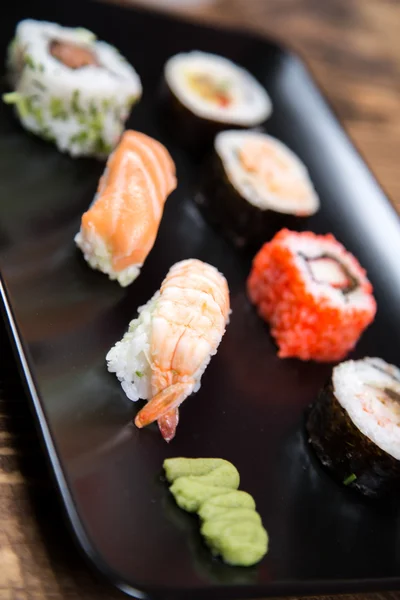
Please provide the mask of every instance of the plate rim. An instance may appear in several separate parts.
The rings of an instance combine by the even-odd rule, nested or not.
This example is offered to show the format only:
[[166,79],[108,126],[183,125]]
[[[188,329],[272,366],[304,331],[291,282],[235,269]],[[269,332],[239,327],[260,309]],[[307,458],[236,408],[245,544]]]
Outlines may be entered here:
[[[400,590],[400,577],[312,580],[297,580],[248,585],[218,585],[212,584],[194,588],[179,588],[145,585],[136,587],[126,582],[111,568],[94,547],[77,512],[50,430],[43,408],[28,349],[20,332],[14,314],[6,281],[2,273],[0,264],[0,310],[26,394],[35,417],[35,424],[51,475],[58,491],[64,516],[78,548],[88,564],[118,589],[130,596],[142,599],[164,598],[167,594],[183,600],[189,594],[192,599],[208,597],[233,599],[279,597],[297,595],[316,595],[392,591]],[[346,139],[365,166],[385,200],[399,219],[399,215],[387,192],[382,187],[368,161],[353,139],[333,105],[320,86],[308,59],[288,42],[283,42],[274,36],[246,28],[202,21],[196,22],[195,18],[139,5],[133,5],[105,0],[85,0],[89,4],[101,4],[122,12],[126,11],[143,14],[150,19],[158,19],[168,23],[177,23],[205,31],[216,30],[227,36],[240,37],[254,43],[263,45],[267,44],[297,63],[307,74],[315,90],[330,112],[333,119],[345,135]]]

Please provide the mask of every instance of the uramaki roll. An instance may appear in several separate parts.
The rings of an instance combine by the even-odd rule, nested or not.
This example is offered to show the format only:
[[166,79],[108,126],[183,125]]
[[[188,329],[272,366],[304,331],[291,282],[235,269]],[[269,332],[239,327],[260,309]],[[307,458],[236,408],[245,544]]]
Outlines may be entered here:
[[4,101],[15,106],[17,116],[24,128],[37,135],[56,144],[60,151],[67,152],[73,156],[107,156],[117,144],[132,107],[141,98],[142,88],[139,76],[117,49],[103,41],[98,41],[93,33],[85,29],[64,27],[49,22],[26,19],[17,25],[14,39],[9,46],[7,63],[10,81],[13,91],[3,96]]
[[247,283],[249,298],[257,307],[258,313],[271,325],[271,332],[277,343],[280,357],[295,357],[305,360],[330,362],[342,360],[355,346],[362,333],[375,317],[376,303],[372,293],[373,289],[364,270],[353,255],[348,252],[331,234],[319,235],[309,232],[298,233],[283,229],[270,242],[265,244],[254,258],[252,269]]

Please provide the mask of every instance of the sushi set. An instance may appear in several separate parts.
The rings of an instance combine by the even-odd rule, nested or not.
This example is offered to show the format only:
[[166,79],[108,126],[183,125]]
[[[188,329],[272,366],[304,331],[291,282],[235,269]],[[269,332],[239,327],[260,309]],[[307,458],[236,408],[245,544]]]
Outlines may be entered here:
[[239,598],[393,588],[400,585],[398,497],[400,493],[400,324],[397,308],[400,291],[400,221],[332,114],[302,63],[277,45],[246,34],[199,27],[153,13],[73,0],[68,8],[40,0],[33,7],[17,2],[1,25],[4,71],[0,117],[0,259],[3,313],[66,513],[78,543],[92,563],[122,590],[136,597]]

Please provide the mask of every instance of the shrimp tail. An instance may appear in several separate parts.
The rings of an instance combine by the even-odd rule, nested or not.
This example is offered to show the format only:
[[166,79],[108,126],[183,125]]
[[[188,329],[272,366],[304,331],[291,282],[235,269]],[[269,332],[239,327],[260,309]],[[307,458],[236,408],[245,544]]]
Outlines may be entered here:
[[193,382],[187,382],[183,383],[176,383],[167,387],[155,396],[140,410],[135,419],[135,425],[139,428],[146,426],[163,417],[181,404],[192,391],[194,386]]
[[158,419],[158,425],[163,438],[169,443],[175,436],[176,430],[179,420],[179,409],[175,408],[170,411]]

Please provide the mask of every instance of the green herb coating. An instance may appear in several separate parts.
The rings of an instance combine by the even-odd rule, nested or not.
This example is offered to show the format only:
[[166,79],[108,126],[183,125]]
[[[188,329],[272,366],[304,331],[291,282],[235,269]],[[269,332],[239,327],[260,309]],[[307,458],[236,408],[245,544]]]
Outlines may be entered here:
[[33,70],[35,70],[36,67],[34,62],[31,56],[27,54],[25,55],[24,56],[24,64]]
[[72,112],[76,114],[81,112],[81,110],[79,106],[79,97],[80,95],[79,90],[74,90],[71,100],[71,108]]
[[23,96],[18,92],[9,92],[11,93],[6,93],[2,95],[2,99],[5,104],[16,104],[22,100]]
[[343,483],[344,485],[348,485],[353,482],[357,479],[357,477],[353,472],[352,474],[348,476],[348,477],[344,479]]
[[64,105],[62,98],[52,97],[50,101],[50,112],[53,119],[57,119],[66,120],[68,117],[68,115]]

